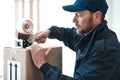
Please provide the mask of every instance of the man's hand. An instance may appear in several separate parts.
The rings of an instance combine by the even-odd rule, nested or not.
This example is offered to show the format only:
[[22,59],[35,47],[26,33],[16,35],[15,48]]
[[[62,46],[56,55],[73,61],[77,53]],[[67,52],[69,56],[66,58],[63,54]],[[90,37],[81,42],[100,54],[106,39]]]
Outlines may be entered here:
[[46,30],[36,33],[35,41],[38,43],[44,43],[46,41],[46,37],[47,39],[50,33],[50,30]]
[[42,48],[42,47],[37,44],[34,44],[26,49],[30,50],[31,56],[33,61],[35,65],[38,69],[45,63],[47,62],[47,56],[50,52],[51,48],[49,48],[46,50]]

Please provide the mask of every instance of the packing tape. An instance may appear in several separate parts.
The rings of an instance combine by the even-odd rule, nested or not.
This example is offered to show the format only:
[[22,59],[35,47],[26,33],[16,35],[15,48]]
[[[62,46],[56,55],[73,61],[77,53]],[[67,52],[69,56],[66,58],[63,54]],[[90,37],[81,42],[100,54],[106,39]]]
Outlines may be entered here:
[[32,34],[33,32],[33,26],[34,28],[33,21],[30,19],[22,19],[18,21],[17,24],[17,31],[22,34]]

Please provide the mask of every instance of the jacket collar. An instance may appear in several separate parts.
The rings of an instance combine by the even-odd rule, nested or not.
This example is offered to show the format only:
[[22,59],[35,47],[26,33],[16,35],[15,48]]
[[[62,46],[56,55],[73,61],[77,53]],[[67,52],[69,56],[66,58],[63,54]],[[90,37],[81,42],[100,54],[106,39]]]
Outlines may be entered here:
[[77,45],[81,51],[81,52],[84,51],[88,51],[89,47],[90,49],[91,44],[94,40],[95,34],[99,34],[99,32],[105,28],[106,26],[107,28],[107,21],[105,20],[100,24],[92,31],[86,35],[81,35],[83,36],[77,44]]

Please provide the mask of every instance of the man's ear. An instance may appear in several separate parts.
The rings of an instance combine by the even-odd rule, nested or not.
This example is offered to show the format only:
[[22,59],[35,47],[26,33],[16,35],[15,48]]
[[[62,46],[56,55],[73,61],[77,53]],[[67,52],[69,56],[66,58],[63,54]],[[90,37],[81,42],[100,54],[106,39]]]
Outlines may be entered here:
[[94,17],[97,22],[100,21],[101,21],[102,17],[102,12],[101,11],[97,11],[95,12],[94,13]]

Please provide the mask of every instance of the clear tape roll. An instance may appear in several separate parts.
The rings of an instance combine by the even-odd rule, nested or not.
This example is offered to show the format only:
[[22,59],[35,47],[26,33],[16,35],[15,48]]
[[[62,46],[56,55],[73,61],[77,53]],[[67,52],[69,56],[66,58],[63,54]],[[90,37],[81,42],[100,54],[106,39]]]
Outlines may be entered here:
[[30,19],[22,19],[18,21],[17,24],[17,31],[22,34],[32,34],[33,32],[33,26],[34,28],[33,21]]

